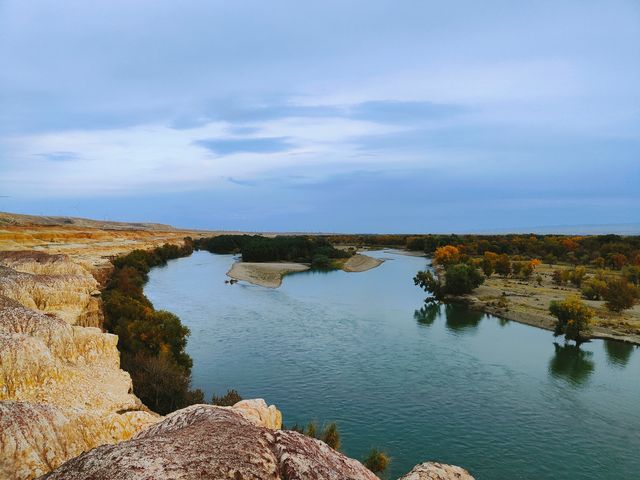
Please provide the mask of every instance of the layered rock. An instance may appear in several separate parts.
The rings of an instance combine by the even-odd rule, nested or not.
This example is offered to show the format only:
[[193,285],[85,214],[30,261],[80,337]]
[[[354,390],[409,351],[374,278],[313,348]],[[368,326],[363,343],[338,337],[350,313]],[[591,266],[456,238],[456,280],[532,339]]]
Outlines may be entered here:
[[148,410],[132,393],[132,384],[129,375],[120,369],[116,336],[102,332],[99,328],[80,326],[76,323],[99,323],[101,317],[91,313],[93,308],[100,309],[93,295],[98,284],[84,267],[75,264],[66,256],[0,252],[0,380],[0,478],[15,479],[33,478],[49,471],[70,458],[99,445],[127,439],[144,427],[157,421],[159,417]]
[[31,309],[55,314],[70,324],[100,327],[103,320],[99,289],[99,284],[91,274],[88,268],[76,263],[65,255],[51,255],[40,252],[14,251],[16,252],[0,252],[0,295],[13,299]]
[[322,442],[291,431],[269,429],[258,419],[265,415],[247,415],[238,407],[226,408],[207,405],[195,405],[171,414],[162,421],[141,432],[131,440],[114,445],[102,446],[71,460],[43,478],[50,479],[91,479],[95,480],[144,479],[228,479],[319,480],[377,480],[376,476],[359,463],[332,449]]

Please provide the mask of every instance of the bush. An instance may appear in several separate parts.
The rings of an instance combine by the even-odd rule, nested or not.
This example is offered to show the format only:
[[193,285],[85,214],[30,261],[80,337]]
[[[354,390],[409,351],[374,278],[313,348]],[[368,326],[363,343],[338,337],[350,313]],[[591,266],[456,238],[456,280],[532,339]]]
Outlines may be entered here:
[[623,268],[622,272],[622,276],[629,282],[637,286],[640,284],[640,267],[633,265],[631,266],[627,266]]
[[362,463],[372,472],[377,474],[383,472],[387,468],[390,461],[389,457],[384,453],[374,448],[370,452],[368,456]]
[[338,431],[336,423],[332,422],[326,426],[323,430],[321,437],[322,441],[335,450],[339,450],[340,446],[340,435]]
[[601,300],[603,297],[607,287],[606,281],[598,278],[590,278],[583,282],[581,290],[583,296],[590,300]]
[[638,288],[623,278],[612,278],[607,281],[607,286],[604,292],[603,297],[606,302],[607,309],[614,312],[619,312],[632,307],[638,299],[639,295]]
[[133,355],[127,354],[122,354],[122,368],[130,372],[134,388],[134,392],[146,406],[158,413],[165,415],[177,409],[183,408],[194,403],[204,403],[204,393],[200,390],[190,390],[190,375],[167,355],[148,356],[142,353]]
[[235,389],[229,389],[225,395],[220,397],[213,395],[211,402],[213,405],[222,406],[232,406],[241,401],[243,399]]
[[554,332],[554,336],[564,335],[566,340],[574,340],[578,345],[587,339],[591,329],[590,326],[591,320],[595,312],[586,305],[576,296],[571,296],[562,301],[552,301],[549,307],[550,313],[557,318],[557,322]]

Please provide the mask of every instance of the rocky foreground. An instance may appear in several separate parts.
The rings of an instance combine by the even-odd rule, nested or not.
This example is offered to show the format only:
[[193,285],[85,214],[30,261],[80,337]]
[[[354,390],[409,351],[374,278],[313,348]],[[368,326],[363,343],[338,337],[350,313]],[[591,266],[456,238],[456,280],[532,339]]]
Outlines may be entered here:
[[[130,375],[120,369],[116,336],[103,332],[100,287],[108,269],[108,256],[135,248],[152,248],[162,239],[178,241],[177,234],[145,234],[135,240],[131,232],[88,232],[70,249],[66,238],[48,237],[37,228],[25,237],[40,250],[0,251],[0,479],[32,479],[46,474],[46,478],[75,479],[148,479],[213,478],[250,479],[376,479],[374,475],[359,463],[331,449],[324,443],[291,431],[281,430],[281,414],[260,400],[243,401],[231,408],[197,405],[176,412],[164,418],[148,410],[133,393]],[[471,475],[457,467],[429,463],[417,466],[404,479],[471,479]],[[19,243],[19,235],[12,233],[9,239],[5,232],[4,242]],[[66,251],[74,251],[71,256],[54,252]]]

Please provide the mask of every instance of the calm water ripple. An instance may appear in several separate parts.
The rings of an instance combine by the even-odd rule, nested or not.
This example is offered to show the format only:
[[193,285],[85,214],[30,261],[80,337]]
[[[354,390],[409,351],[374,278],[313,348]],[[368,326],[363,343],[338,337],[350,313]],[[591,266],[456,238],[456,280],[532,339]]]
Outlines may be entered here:
[[145,291],[156,307],[176,313],[192,331],[187,350],[194,360],[193,383],[211,396],[235,387],[245,398],[262,397],[282,409],[286,424],[338,421],[345,454],[362,459],[373,446],[386,450],[393,458],[388,478],[395,478],[419,462],[434,459],[467,467],[479,480],[544,479],[640,479],[640,354],[635,346],[612,342],[594,341],[577,348],[554,343],[551,333],[454,306],[422,308],[423,293],[413,285],[412,276],[425,265],[425,259],[380,251],[371,254],[388,260],[380,267],[364,273],[298,273],[286,277],[281,288],[274,290],[245,284],[225,285],[225,273],[235,259],[231,256],[197,252],[190,257],[177,260],[152,271]]

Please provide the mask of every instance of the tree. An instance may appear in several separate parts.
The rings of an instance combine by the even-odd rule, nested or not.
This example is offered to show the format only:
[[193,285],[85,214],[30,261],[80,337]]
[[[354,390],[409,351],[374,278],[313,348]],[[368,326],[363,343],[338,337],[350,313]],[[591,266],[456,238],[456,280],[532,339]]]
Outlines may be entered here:
[[573,340],[578,345],[587,339],[591,330],[591,320],[594,315],[594,311],[582,302],[578,296],[569,296],[563,301],[552,301],[549,307],[550,313],[558,319],[554,331],[554,336],[564,335],[566,340]]
[[581,285],[584,278],[586,274],[586,271],[584,267],[575,267],[570,273],[570,277],[569,277],[571,281],[576,287],[580,288]]
[[500,275],[506,278],[510,275],[512,270],[510,261],[509,256],[505,254],[502,254],[497,257],[495,264],[495,272]]
[[456,264],[448,267],[445,272],[445,293],[449,295],[462,295],[470,293],[476,288],[484,282],[484,278],[477,268],[467,264]]
[[494,272],[494,266],[492,261],[486,257],[486,253],[485,256],[482,260],[481,267],[483,272],[486,277],[490,277]]
[[446,266],[460,261],[460,251],[457,247],[450,245],[445,245],[445,246],[437,248],[434,253],[433,262],[436,265]]
[[419,271],[414,278],[414,284],[424,290],[431,295],[424,301],[429,302],[441,301],[444,296],[444,289],[441,281],[431,271],[427,270],[425,271]]
[[597,278],[590,278],[583,282],[581,290],[583,296],[590,300],[601,300],[607,287],[607,283],[605,280]]
[[609,256],[609,262],[614,269],[620,270],[627,262],[627,258],[624,254],[618,253],[614,253]]
[[387,468],[390,461],[389,457],[385,453],[373,448],[370,452],[368,457],[363,461],[364,465],[372,472],[377,474],[383,472]]
[[637,300],[639,295],[637,287],[623,278],[612,278],[607,281],[607,286],[604,292],[603,297],[606,302],[607,309],[614,312],[620,312],[626,309],[633,307]]

